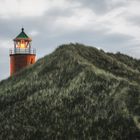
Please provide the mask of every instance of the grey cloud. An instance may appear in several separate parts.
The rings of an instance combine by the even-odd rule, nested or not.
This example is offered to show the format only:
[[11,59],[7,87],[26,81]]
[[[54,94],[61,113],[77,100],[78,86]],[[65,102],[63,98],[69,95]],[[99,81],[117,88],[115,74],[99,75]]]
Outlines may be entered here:
[[51,17],[57,17],[61,16],[65,17],[70,16],[73,14],[72,10],[68,9],[67,8],[67,12],[66,9],[52,9],[48,11],[47,11],[45,15]]
[[[128,3],[124,0],[120,1],[116,3],[112,2],[114,1],[108,0],[100,0],[102,1],[98,0],[79,0],[81,1],[77,0],[83,7],[87,7],[91,9],[97,14],[104,14],[108,12],[113,9],[120,7],[125,6],[125,4],[126,4]],[[73,0],[71,1],[76,1],[74,0]]]
[[8,49],[0,48],[0,53],[1,51],[0,56],[2,58],[0,62],[0,68],[1,70],[0,75],[0,79],[4,79],[4,78],[8,77],[9,73],[9,49],[7,48]]
[[95,13],[100,14],[102,14],[106,12],[107,10],[108,12],[108,6],[106,0],[98,1],[100,0],[82,0],[81,2],[84,8],[85,6],[85,5],[92,9]]
[[135,26],[135,25],[139,26],[140,24],[140,15],[134,15],[136,16],[132,15],[128,15],[125,17],[128,22]]

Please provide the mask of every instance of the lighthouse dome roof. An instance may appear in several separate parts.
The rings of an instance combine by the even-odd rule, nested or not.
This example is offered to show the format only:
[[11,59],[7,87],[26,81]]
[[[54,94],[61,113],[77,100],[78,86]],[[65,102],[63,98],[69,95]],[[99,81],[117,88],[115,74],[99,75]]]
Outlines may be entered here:
[[24,29],[23,27],[21,33],[13,40],[15,41],[23,39],[26,40],[31,41],[31,38],[29,37],[28,36],[24,31]]

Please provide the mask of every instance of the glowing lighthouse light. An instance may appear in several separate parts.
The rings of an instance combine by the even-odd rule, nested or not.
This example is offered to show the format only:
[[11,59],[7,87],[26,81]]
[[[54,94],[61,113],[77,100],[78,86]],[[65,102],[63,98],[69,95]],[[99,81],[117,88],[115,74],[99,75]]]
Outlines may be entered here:
[[21,40],[20,45],[19,43],[19,48],[27,48],[26,44],[24,40]]
[[16,48],[17,47],[18,48],[25,49],[29,47],[30,47],[30,41],[26,40],[20,40],[17,44]]

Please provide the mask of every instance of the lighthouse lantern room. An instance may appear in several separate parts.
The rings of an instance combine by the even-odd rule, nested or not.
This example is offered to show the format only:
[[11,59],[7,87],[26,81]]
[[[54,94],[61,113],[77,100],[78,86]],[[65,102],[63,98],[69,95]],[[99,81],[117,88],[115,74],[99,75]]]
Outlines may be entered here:
[[31,40],[32,42],[31,38],[28,37],[24,31],[24,28],[22,28],[22,30],[20,34],[13,40],[14,42],[14,49],[10,49],[10,74],[11,76],[19,71],[24,68],[31,64],[34,64],[35,62],[36,53],[35,49],[32,49],[31,44]]

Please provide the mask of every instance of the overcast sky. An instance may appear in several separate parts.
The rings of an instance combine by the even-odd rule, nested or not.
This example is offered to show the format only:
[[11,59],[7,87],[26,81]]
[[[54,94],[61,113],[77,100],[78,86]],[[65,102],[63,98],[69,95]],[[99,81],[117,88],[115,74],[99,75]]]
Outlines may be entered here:
[[9,48],[14,47],[12,39],[16,37],[20,33],[22,25],[25,29],[25,32],[33,39],[32,46],[37,49],[37,58],[43,57],[45,55],[52,52],[55,48],[64,43],[77,42],[82,43],[104,49],[105,51],[114,52],[119,52],[125,53],[137,58],[140,58],[140,0],[0,0],[0,80],[5,78],[9,76]]

